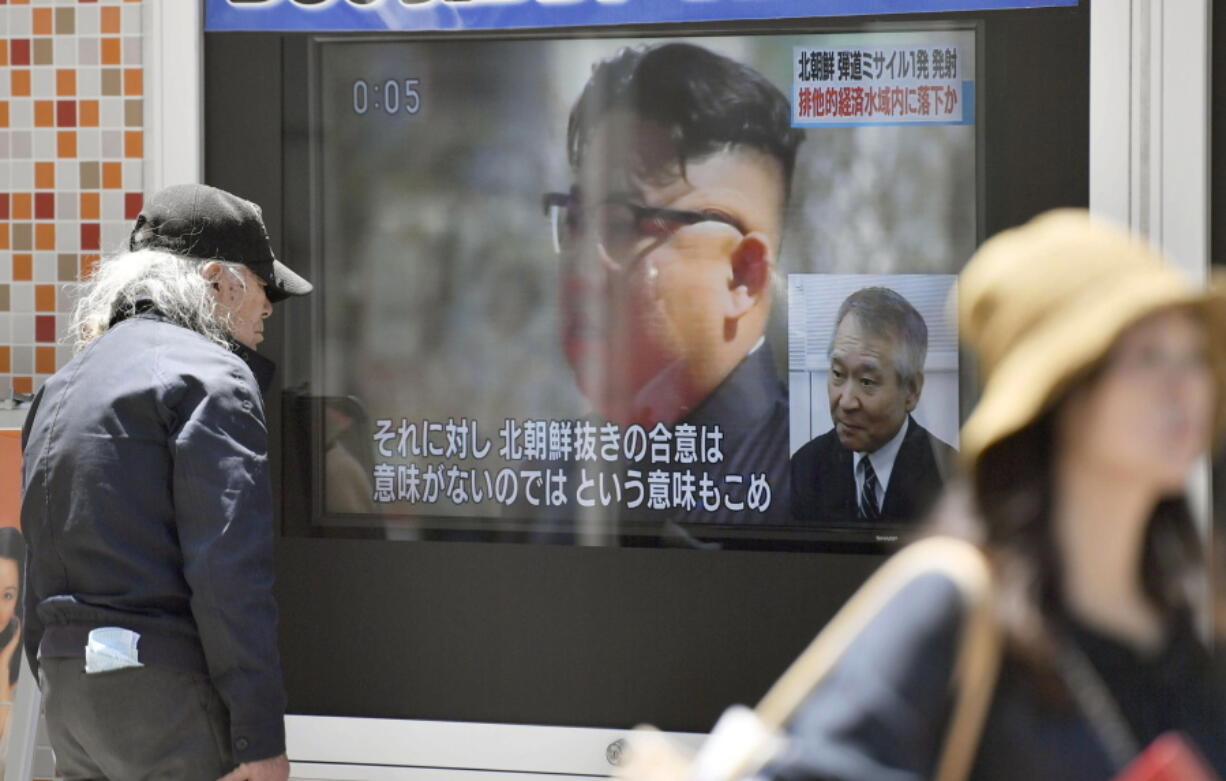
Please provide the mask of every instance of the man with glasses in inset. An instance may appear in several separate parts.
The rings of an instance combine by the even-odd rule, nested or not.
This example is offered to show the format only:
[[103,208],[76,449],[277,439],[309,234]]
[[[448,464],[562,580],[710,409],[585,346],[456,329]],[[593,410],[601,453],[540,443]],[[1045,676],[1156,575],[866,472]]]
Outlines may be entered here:
[[[765,473],[773,495],[766,512],[693,509],[666,513],[671,521],[717,523],[775,522],[788,518],[788,400],[764,336],[776,289],[774,282],[790,182],[801,133],[791,127],[789,102],[776,86],[749,67],[696,46],[676,43],[624,50],[596,66],[568,121],[568,154],[575,180],[570,192],[545,195],[545,207],[552,220],[554,244],[562,259],[561,325],[564,350],[579,387],[598,415],[617,424],[718,426],[722,434],[723,463],[701,465],[722,490],[740,494],[730,505],[740,505],[750,473]],[[741,475],[746,483],[722,482],[729,475]]]

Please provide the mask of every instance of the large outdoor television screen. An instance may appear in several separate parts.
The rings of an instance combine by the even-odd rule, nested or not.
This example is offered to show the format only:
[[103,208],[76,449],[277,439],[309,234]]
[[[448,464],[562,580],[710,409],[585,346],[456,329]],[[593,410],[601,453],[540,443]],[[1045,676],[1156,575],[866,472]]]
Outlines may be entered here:
[[795,548],[841,541],[892,541],[918,525],[956,462],[959,403],[957,328],[948,306],[956,275],[978,242],[976,27],[894,25],[857,32],[640,38],[433,40],[317,38],[310,48],[312,280],[308,387],[287,390],[288,453],[309,453],[290,464],[290,494],[305,510],[286,514],[289,533],[560,543]]

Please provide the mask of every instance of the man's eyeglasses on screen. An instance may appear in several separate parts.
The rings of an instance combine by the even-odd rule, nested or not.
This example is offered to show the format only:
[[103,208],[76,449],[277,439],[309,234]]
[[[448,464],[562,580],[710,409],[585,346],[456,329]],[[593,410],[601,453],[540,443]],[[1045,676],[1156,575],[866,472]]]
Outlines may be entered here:
[[568,253],[581,244],[585,237],[596,242],[611,260],[623,261],[631,258],[643,239],[664,240],[683,227],[706,222],[714,222],[728,225],[744,235],[745,229],[736,219],[715,212],[680,210],[650,207],[615,199],[585,206],[575,194],[554,192],[545,194],[543,204],[544,213],[550,219],[554,250],[560,254]]

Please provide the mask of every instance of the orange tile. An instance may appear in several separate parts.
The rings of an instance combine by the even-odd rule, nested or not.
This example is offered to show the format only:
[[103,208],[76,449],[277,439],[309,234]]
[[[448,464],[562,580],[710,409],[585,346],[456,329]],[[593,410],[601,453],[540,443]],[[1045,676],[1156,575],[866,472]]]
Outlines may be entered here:
[[100,197],[98,192],[83,192],[80,196],[80,211],[82,220],[98,220],[100,211]]
[[41,251],[54,250],[56,237],[55,230],[55,223],[35,223],[35,249]]
[[57,158],[75,158],[77,155],[77,136],[75,131],[68,130],[57,132]]
[[30,193],[13,193],[11,201],[12,219],[17,220],[28,220],[32,218],[32,198]]
[[51,35],[53,31],[52,8],[37,8],[33,10],[33,33],[36,35]]
[[0,101],[0,128],[5,128],[9,127],[9,105],[8,101]]
[[78,122],[81,127],[97,127],[99,124],[99,100],[83,100],[78,103],[79,118]]
[[37,346],[35,349],[35,371],[39,374],[53,374],[56,370],[56,362],[55,347],[51,346]]
[[121,64],[121,43],[119,38],[102,38],[100,60],[102,65],[117,65]]
[[143,80],[142,71],[139,67],[138,68],[125,69],[123,73],[123,94],[127,96],[141,95],[143,88]]
[[11,348],[8,346],[0,346],[0,373],[9,373],[11,370]]
[[35,285],[35,310],[38,312],[54,312],[56,309],[55,285],[49,284],[44,284],[40,285]]
[[33,392],[33,388],[32,377],[24,376],[18,377],[16,376],[12,378],[12,388],[15,393],[24,394],[29,394]]
[[30,5],[30,0],[10,0],[10,4],[15,5]]
[[10,244],[9,229],[10,223],[6,222],[0,222],[0,250],[6,250],[10,248]]
[[0,40],[0,66],[7,66],[9,63],[9,49],[8,40]]
[[95,270],[100,259],[100,255],[96,254],[87,254],[80,257],[80,280],[86,280]]
[[35,172],[35,185],[36,189],[54,189],[55,183],[54,163],[50,162],[35,162],[34,166]]
[[101,32],[104,34],[118,34],[121,32],[120,25],[120,8],[112,6],[100,8],[101,14]]
[[17,97],[28,97],[30,94],[30,71],[27,69],[14,69],[10,71],[10,91],[12,96]]
[[76,94],[76,69],[56,69],[56,94],[59,96],[72,96]]
[[142,131],[125,131],[124,136],[124,156],[132,158],[141,158],[143,155],[143,136]]
[[118,162],[104,162],[102,165],[102,187],[105,189],[118,189],[122,187],[122,164]]
[[34,121],[35,127],[52,127],[54,124],[54,104],[52,101],[34,100]]
[[28,254],[14,254],[12,260],[12,276],[14,281],[32,281],[32,255]]

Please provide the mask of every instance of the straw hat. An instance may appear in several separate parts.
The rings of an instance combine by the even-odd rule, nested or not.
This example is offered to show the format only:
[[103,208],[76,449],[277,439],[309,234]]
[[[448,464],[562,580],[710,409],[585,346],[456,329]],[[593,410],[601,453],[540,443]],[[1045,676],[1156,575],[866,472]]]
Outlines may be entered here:
[[1073,381],[1100,360],[1126,328],[1154,312],[1172,306],[1188,306],[1202,311],[1211,334],[1211,362],[1218,386],[1218,432],[1226,418],[1226,358],[1222,337],[1226,335],[1226,299],[1219,290],[1198,288],[1168,264],[1157,251],[1112,224],[1091,217],[1087,211],[1067,209],[1043,214],[1022,227],[1004,231],[983,244],[959,277],[959,321],[964,340],[977,354],[983,385],[981,399],[961,430],[961,454],[964,465],[972,469],[985,449],[1025,427],[1049,407]]

